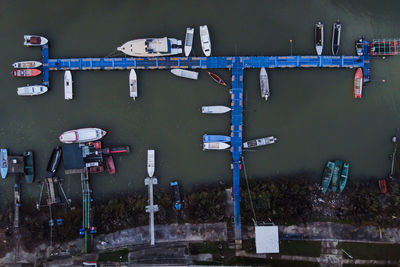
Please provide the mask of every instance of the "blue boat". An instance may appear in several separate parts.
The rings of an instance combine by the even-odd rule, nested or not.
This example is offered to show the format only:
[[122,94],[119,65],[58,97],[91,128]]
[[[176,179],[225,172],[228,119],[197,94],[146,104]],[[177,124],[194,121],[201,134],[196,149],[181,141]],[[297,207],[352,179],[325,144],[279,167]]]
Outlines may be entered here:
[[3,179],[5,179],[7,175],[8,171],[8,158],[7,149],[1,149],[0,155],[1,167],[1,175]]
[[203,134],[203,141],[204,143],[215,142],[229,142],[231,141],[231,137],[223,135],[209,135],[205,134],[204,136]]

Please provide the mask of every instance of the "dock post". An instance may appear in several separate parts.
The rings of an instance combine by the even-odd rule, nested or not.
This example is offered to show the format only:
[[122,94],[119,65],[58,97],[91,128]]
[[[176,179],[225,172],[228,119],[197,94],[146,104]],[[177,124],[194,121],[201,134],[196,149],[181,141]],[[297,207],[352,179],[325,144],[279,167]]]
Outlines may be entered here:
[[154,184],[158,184],[158,179],[154,177],[150,178],[148,176],[145,180],[145,185],[149,186],[148,187],[149,197],[149,204],[146,208],[146,212],[151,214],[150,215],[149,221],[149,225],[150,231],[149,229],[150,235],[150,245],[153,246],[155,245],[154,223],[154,212],[158,212],[158,205],[154,205],[153,192],[153,186]]

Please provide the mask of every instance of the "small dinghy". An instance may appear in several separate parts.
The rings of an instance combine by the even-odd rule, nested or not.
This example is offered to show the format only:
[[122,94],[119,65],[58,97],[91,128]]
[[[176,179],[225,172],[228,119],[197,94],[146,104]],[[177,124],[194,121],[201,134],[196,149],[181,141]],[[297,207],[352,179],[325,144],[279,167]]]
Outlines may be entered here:
[[187,57],[189,56],[192,49],[193,41],[194,32],[194,28],[190,27],[189,26],[186,30],[185,43],[184,50],[186,58]]
[[223,142],[209,142],[207,143],[203,143],[203,150],[222,150],[227,149],[231,146],[230,145]]
[[177,68],[179,69],[172,69],[171,72],[173,74],[180,77],[191,79],[197,80],[198,78],[198,72],[192,71],[181,69]]
[[203,106],[202,109],[202,113],[207,114],[220,114],[225,113],[231,111],[231,108],[224,106]]
[[27,46],[40,46],[44,45],[48,43],[48,41],[45,37],[34,35],[24,35],[24,45]]
[[64,91],[65,99],[68,100],[69,100],[73,99],[73,94],[72,81],[73,83],[72,78],[71,71],[67,70],[64,75]]
[[135,99],[138,95],[137,88],[137,77],[136,73],[134,69],[131,69],[129,76],[130,95],[130,97],[132,97],[135,101]]
[[29,86],[21,87],[17,88],[17,94],[20,96],[34,96],[43,94],[47,92],[48,90],[46,86],[38,85],[32,85],[34,86]]
[[227,86],[227,84],[216,74],[212,72],[208,72],[208,74],[213,80],[219,84],[224,85],[222,86]]
[[200,26],[200,36],[202,48],[203,52],[207,57],[211,55],[211,45],[209,33],[207,25],[202,25],[204,26]]

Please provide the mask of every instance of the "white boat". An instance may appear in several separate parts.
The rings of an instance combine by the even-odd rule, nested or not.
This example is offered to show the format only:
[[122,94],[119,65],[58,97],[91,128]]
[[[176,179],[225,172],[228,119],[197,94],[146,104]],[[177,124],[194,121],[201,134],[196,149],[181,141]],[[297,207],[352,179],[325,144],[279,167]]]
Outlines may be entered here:
[[49,90],[48,89],[46,86],[40,85],[33,85],[31,86],[27,85],[29,86],[19,87],[17,89],[17,94],[20,96],[31,96],[40,95],[45,93]]
[[73,94],[72,81],[73,83],[72,78],[71,71],[67,70],[64,75],[64,91],[65,99],[68,100],[69,100],[73,99]]
[[231,108],[224,106],[203,106],[202,109],[202,113],[209,114],[220,114],[225,113],[231,111]]
[[116,49],[130,56],[141,57],[149,57],[168,56],[182,53],[182,48],[180,48],[182,41],[177,39],[164,37],[165,38],[149,38],[132,40],[125,43],[121,46]]
[[273,136],[269,136],[271,137],[266,137],[253,140],[248,141],[243,143],[243,148],[253,148],[263,146],[265,145],[274,144],[277,140],[278,139]]
[[97,128],[80,128],[82,129],[77,129],[64,132],[59,137],[60,142],[65,143],[82,143],[86,142],[95,141],[101,138],[107,134],[107,132],[101,129]]
[[44,45],[48,43],[48,41],[45,37],[34,35],[24,35],[24,45],[27,46],[40,46]]
[[150,178],[153,177],[155,169],[155,150],[148,150],[147,160],[147,171]]
[[268,75],[265,68],[263,66],[260,71],[260,81],[261,97],[264,98],[266,99],[264,100],[268,100],[269,96],[270,96],[269,83],[268,79]]
[[222,150],[226,149],[230,147],[230,145],[223,142],[209,142],[207,143],[203,143],[203,150]]
[[41,66],[42,64],[41,62],[37,61],[23,61],[19,62],[16,62],[11,65],[15,68],[37,68]]
[[190,27],[189,26],[186,30],[185,43],[184,50],[186,58],[187,57],[189,56],[192,49],[193,41],[194,32],[194,28]]
[[134,69],[131,69],[129,76],[130,95],[130,97],[132,97],[135,101],[135,99],[138,95],[137,88],[137,77],[136,73]]
[[172,69],[171,72],[172,73],[177,76],[185,78],[197,80],[198,78],[198,72],[192,71],[181,69],[177,68],[179,69]]
[[315,24],[315,45],[317,54],[319,57],[322,53],[323,49],[324,37],[323,25],[321,22],[317,22],[319,23]]
[[203,52],[207,57],[211,55],[211,45],[209,33],[207,25],[202,25],[204,26],[200,26],[200,36],[202,48]]

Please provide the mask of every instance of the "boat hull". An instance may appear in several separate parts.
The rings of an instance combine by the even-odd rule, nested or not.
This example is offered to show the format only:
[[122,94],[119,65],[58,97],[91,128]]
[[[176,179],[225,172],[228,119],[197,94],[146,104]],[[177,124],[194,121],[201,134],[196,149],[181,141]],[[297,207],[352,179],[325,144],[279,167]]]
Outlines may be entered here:
[[26,68],[22,69],[16,69],[12,71],[12,76],[15,77],[34,77],[40,75],[42,73],[41,70],[29,68]]
[[338,21],[333,25],[332,40],[332,53],[335,57],[337,55],[340,47],[341,36],[341,32],[342,24]]
[[47,168],[46,178],[52,178],[57,170],[58,167],[61,160],[62,151],[61,147],[56,147],[53,151],[48,163]]
[[17,69],[32,68],[37,68],[41,66],[42,64],[41,62],[35,61],[22,61],[20,62],[16,62],[12,64],[13,67]]
[[106,164],[108,172],[112,175],[116,173],[116,170],[113,158],[111,157],[113,156],[108,156],[106,160]]
[[231,108],[224,106],[203,106],[202,109],[202,113],[207,114],[221,114],[226,113],[232,110],[231,109]]
[[385,179],[382,179],[378,181],[378,183],[380,191],[382,194],[386,194],[387,192],[387,184]]
[[129,81],[130,93],[130,97],[134,99],[135,100],[138,95],[137,86],[137,77],[136,73],[134,69],[131,69],[129,76]]
[[17,94],[20,96],[35,96],[43,94],[47,92],[48,90],[46,86],[38,85],[32,85],[34,86],[29,86],[21,87],[17,88]]
[[230,145],[223,142],[210,142],[206,143],[203,143],[203,150],[224,150],[229,148],[230,146]]
[[266,70],[263,66],[260,71],[260,81],[261,97],[265,99],[266,100],[268,100],[270,93],[269,86],[268,75]]
[[81,143],[95,141],[100,139],[107,134],[107,132],[101,129],[97,128],[80,128],[82,129],[77,129],[64,132],[59,137],[60,142],[65,143]]
[[332,177],[332,192],[336,192],[339,186],[339,180],[342,167],[343,163],[340,161],[336,160],[334,163],[335,165]]
[[72,100],[73,98],[73,90],[72,83],[73,83],[71,71],[67,70],[64,74],[64,95],[66,100]]
[[44,37],[36,35],[24,35],[24,45],[29,46],[40,46],[44,45],[48,43],[48,40]]
[[186,57],[190,55],[192,49],[193,41],[194,32],[194,28],[190,27],[186,29],[185,42],[184,50],[185,54]]
[[209,34],[208,27],[207,25],[202,25],[204,26],[200,26],[200,36],[202,48],[204,55],[208,57],[209,56],[211,55],[211,43]]
[[319,56],[322,54],[323,48],[324,39],[323,24],[320,22],[318,22],[315,26],[315,46],[318,57]]
[[224,86],[227,86],[227,84],[223,81],[221,77],[220,78],[217,74],[210,72],[208,72],[208,74],[215,82]]
[[148,150],[147,167],[148,174],[150,178],[153,177],[155,170],[155,150]]
[[34,159],[33,152],[31,151],[26,151],[28,152],[24,152],[24,175],[27,183],[32,183],[34,180],[34,171],[35,173],[34,164]]
[[169,56],[183,53],[182,52],[182,49],[177,47],[183,43],[181,41],[173,38],[163,37],[165,38],[147,38],[132,40],[125,43],[121,46],[116,49],[122,52],[127,55],[137,57],[150,57]]
[[230,136],[218,135],[205,135],[207,134],[203,135],[203,141],[204,143],[215,142],[229,142],[231,141],[231,137]]
[[339,187],[341,193],[344,189],[347,183],[349,172],[349,170],[350,166],[348,162],[345,162],[343,165],[343,166],[340,178]]
[[354,98],[362,98],[363,77],[363,73],[361,68],[358,68],[355,75],[354,80]]
[[329,161],[326,165],[323,172],[322,181],[322,192],[325,194],[327,191],[331,182],[333,174],[333,172],[335,165],[333,162]]
[[197,80],[198,78],[198,72],[192,71],[181,69],[173,69],[172,68],[171,73],[177,76],[189,79]]
[[1,149],[0,152],[0,159],[1,169],[0,167],[2,179],[5,179],[7,177],[8,169],[8,154],[7,149]]
[[269,136],[271,137],[267,137],[251,140],[243,143],[243,148],[252,148],[259,147],[267,145],[274,144],[277,140],[278,139],[273,136]]

